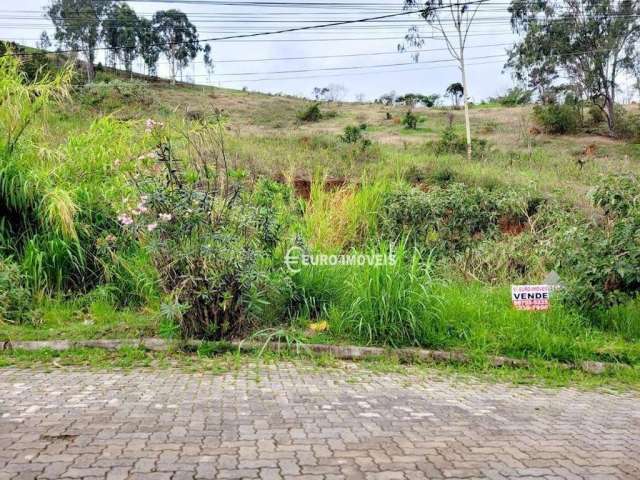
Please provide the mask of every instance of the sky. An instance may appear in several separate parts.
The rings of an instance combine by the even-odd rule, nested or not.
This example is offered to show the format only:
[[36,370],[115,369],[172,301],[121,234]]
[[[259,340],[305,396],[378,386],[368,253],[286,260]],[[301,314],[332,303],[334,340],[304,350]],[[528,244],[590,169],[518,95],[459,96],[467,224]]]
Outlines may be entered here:
[[[426,38],[417,63],[413,63],[412,54],[397,52],[410,26],[418,26],[423,37],[441,36],[415,14],[382,20],[335,27],[236,40],[211,42],[215,67],[213,74],[208,73],[200,57],[184,73],[185,79],[201,84],[274,93],[282,93],[311,97],[313,89],[335,83],[346,88],[345,100],[361,98],[372,100],[387,92],[434,94],[443,94],[448,85],[461,79],[460,72],[441,38]],[[201,39],[311,25],[402,12],[403,0],[324,0],[325,5],[320,6],[298,0],[279,0],[297,4],[286,7],[274,7],[247,5],[247,0],[218,0],[152,1],[128,1],[138,15],[149,17],[157,10],[176,8],[186,13],[197,28]],[[467,56],[469,91],[471,99],[476,102],[502,93],[514,84],[510,72],[503,72],[506,49],[516,40],[510,29],[507,2],[503,0],[490,0],[481,6],[475,21],[471,26],[467,43]],[[43,29],[53,38],[54,29],[43,13],[50,0],[0,0],[0,38],[34,46]],[[161,57],[159,71],[160,76],[168,76],[168,66],[165,58]],[[445,27],[449,32],[453,28],[445,23]],[[329,7],[325,3],[338,4]]]

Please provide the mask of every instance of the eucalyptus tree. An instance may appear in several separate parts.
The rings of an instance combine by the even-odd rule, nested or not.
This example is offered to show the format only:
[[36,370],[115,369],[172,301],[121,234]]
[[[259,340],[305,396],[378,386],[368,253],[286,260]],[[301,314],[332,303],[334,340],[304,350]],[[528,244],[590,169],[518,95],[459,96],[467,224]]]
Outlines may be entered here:
[[102,22],[102,35],[105,45],[111,55],[115,67],[116,59],[120,59],[126,71],[131,74],[133,63],[138,54],[138,23],[140,20],[134,10],[127,3],[118,3],[112,5],[107,11]]
[[452,103],[455,108],[458,108],[460,100],[464,97],[464,86],[460,82],[456,82],[449,85],[446,90],[445,93],[452,99]]
[[177,72],[185,68],[190,62],[196,58],[200,50],[197,29],[189,20],[186,14],[176,9],[159,11],[154,14],[152,21],[154,31],[160,41],[160,49],[167,59],[170,66],[172,84],[175,84]]
[[211,45],[207,43],[203,48],[203,59],[205,67],[207,71],[209,81],[211,80],[211,76],[214,72],[214,67],[213,54]]
[[55,39],[68,48],[82,53],[85,57],[85,65],[88,81],[92,80],[94,76],[94,66],[96,49],[100,41],[102,20],[113,3],[111,0],[53,0],[45,12],[55,26]]
[[509,8],[513,30],[521,36],[511,50],[507,65],[522,79],[527,78],[530,85],[541,90],[549,87],[558,76],[567,76],[572,83],[573,88],[600,108],[606,119],[610,133],[614,133],[616,125],[616,93],[621,73],[632,70],[637,61],[637,49],[640,30],[640,0],[535,0],[513,0]]
[[136,34],[138,53],[145,65],[146,71],[148,75],[156,75],[157,71],[157,66],[162,49],[161,44],[162,40],[154,28],[151,20],[144,18],[138,18]]
[[[417,9],[423,20],[441,35],[449,53],[456,62],[461,74],[461,83],[463,87],[463,99],[466,134],[467,157],[470,161],[472,152],[470,120],[469,115],[469,88],[465,60],[465,52],[470,28],[481,6],[486,0],[471,0],[467,1],[455,0],[450,0],[446,2],[442,0],[404,0],[405,9]],[[425,41],[418,27],[411,27],[405,39],[409,45],[418,48],[424,45]],[[417,53],[413,59],[418,60]]]

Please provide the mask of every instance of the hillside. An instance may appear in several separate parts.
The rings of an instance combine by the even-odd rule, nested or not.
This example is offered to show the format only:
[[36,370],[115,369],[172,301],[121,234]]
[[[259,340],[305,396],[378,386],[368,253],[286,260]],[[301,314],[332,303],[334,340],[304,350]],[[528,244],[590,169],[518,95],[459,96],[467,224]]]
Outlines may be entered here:
[[[637,172],[640,167],[640,147],[602,134],[547,135],[534,123],[531,106],[503,107],[494,104],[474,106],[471,111],[473,136],[488,141],[487,150],[478,161],[470,165],[460,156],[431,155],[424,145],[439,139],[450,123],[458,134],[463,135],[463,111],[446,108],[415,108],[414,112],[420,119],[416,130],[407,129],[401,122],[408,109],[401,105],[387,106],[371,103],[320,103],[320,109],[327,117],[313,123],[300,121],[297,115],[315,102],[299,98],[200,86],[181,85],[175,86],[157,84],[147,84],[138,95],[144,99],[124,98],[98,102],[82,110],[82,115],[95,118],[106,113],[125,119],[167,119],[221,111],[227,116],[227,129],[231,136],[238,140],[236,154],[239,162],[245,162],[266,173],[308,176],[319,168],[334,176],[359,176],[363,169],[386,170],[414,166],[430,171],[449,169],[464,178],[480,184],[493,182],[521,185],[533,185],[543,191],[558,194],[580,205],[587,204],[584,196],[601,174]],[[334,143],[347,126],[366,124],[365,136],[379,146],[381,153],[378,158],[357,162],[328,160],[327,143]],[[324,148],[319,148],[313,138],[322,139]]]
[[[121,80],[103,71],[92,85],[74,85],[72,70],[28,84],[11,57],[0,57],[0,73],[7,103],[0,116],[3,128],[0,163],[0,294],[0,312],[10,339],[164,336],[224,340],[262,334],[272,339],[469,350],[477,356],[508,355],[553,361],[608,360],[640,366],[640,306],[637,295],[640,288],[638,145],[598,134],[602,125],[586,120],[578,135],[545,135],[533,121],[532,106],[505,108],[491,103],[472,107],[473,157],[467,161],[460,110],[415,108],[407,117],[407,107],[375,104],[315,103],[303,99],[208,87]],[[510,303],[510,285],[541,283],[551,270],[558,272],[564,286],[547,312],[519,311]],[[336,258],[333,264],[306,264],[290,252]],[[636,381],[637,368],[624,371],[623,379]],[[336,263],[340,255],[364,264]]]

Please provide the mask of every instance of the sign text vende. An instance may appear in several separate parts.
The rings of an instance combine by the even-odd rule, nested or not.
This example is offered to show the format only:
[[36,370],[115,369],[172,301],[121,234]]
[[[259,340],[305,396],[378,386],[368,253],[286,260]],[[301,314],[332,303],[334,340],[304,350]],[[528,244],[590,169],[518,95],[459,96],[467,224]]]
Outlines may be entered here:
[[515,308],[521,310],[547,310],[549,307],[550,285],[512,285],[512,302]]

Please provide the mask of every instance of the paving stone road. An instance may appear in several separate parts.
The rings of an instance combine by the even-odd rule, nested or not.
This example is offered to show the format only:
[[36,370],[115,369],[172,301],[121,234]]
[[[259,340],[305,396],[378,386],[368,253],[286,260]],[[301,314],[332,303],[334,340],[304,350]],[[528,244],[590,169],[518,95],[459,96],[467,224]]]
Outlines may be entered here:
[[92,372],[78,369],[59,369],[49,373],[35,370],[0,369],[0,479],[34,478],[169,479],[227,478],[292,479],[436,479],[440,478],[539,479],[640,479],[640,397],[636,394],[612,394],[509,386],[469,380],[451,380],[435,374],[378,374],[353,366],[345,370],[322,370],[283,363],[259,368],[247,367],[226,375],[191,374],[173,370],[149,370]]

